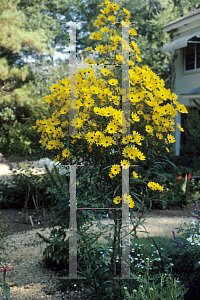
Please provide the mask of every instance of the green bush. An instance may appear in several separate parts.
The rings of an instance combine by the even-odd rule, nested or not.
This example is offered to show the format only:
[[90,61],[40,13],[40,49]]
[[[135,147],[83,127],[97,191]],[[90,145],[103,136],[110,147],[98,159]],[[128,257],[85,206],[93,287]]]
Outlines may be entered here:
[[43,115],[45,108],[37,105],[24,103],[22,104],[16,101],[14,102],[4,102],[0,103],[0,151],[5,155],[13,154],[14,155],[18,154],[22,155],[27,154],[33,154],[41,152],[43,148],[39,142],[39,135],[36,129],[33,129],[33,126],[39,116]]
[[51,186],[52,189],[52,183],[49,177],[48,173],[40,174],[33,174],[33,170],[27,168],[31,165],[22,164],[18,164],[18,169],[12,171],[11,179],[5,183],[0,181],[0,208],[11,208],[18,209],[27,208],[48,207],[55,205],[56,198],[51,195],[49,195],[48,190]]

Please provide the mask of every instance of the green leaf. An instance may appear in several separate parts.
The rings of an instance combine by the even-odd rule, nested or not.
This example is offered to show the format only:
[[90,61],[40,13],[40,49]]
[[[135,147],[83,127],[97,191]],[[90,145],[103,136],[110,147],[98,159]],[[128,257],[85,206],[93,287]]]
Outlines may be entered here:
[[10,300],[10,287],[7,283],[5,287],[4,285],[1,286],[3,290],[4,295],[6,296],[7,300]]

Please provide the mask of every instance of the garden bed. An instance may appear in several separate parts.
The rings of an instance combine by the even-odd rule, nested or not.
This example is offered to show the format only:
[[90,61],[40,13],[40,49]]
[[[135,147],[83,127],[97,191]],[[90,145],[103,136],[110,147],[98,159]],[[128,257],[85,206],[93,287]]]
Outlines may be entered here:
[[[74,291],[62,293],[58,288],[60,285],[60,277],[62,277],[63,272],[44,268],[42,264],[42,253],[46,246],[44,243],[36,245],[38,241],[42,241],[36,236],[36,232],[39,232],[43,235],[48,236],[49,211],[46,212],[46,218],[41,220],[41,224],[34,223],[34,227],[29,223],[25,223],[25,218],[23,214],[18,214],[19,210],[9,209],[5,209],[1,210],[2,218],[0,219],[1,225],[9,225],[10,234],[3,239],[10,244],[5,249],[5,253],[8,253],[8,262],[14,265],[14,271],[7,272],[7,281],[11,288],[11,299],[14,300],[24,299],[22,300],[35,299],[85,299],[84,291],[79,293],[74,286]],[[166,227],[168,226],[168,236],[172,236],[171,230],[172,230],[185,222],[188,223],[195,217],[190,218],[192,212],[194,212],[194,205],[190,205],[187,210],[175,210],[167,211],[153,210],[149,214],[160,218],[152,218],[147,219],[146,227],[153,237],[156,235],[164,236],[166,232]],[[109,219],[103,221],[104,224],[109,223],[113,221]],[[34,210],[29,210],[29,214],[34,215]],[[141,236],[138,232],[138,236]],[[0,295],[2,295],[1,290]]]

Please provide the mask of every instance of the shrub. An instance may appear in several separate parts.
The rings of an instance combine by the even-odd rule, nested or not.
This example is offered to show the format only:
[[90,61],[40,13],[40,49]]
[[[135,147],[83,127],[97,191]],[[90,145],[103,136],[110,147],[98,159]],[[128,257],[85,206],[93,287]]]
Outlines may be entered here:
[[0,208],[12,208],[16,209],[29,208],[36,208],[37,210],[41,207],[53,207],[56,202],[56,197],[49,190],[53,190],[54,186],[52,186],[52,183],[48,173],[41,174],[33,173],[34,170],[30,168],[31,164],[27,164],[19,163],[17,171],[11,168],[12,172],[11,178],[7,183],[1,182],[0,189],[0,195],[1,193],[0,202]]
[[22,104],[16,101],[12,102],[2,102],[0,105],[0,152],[1,152],[7,155],[11,154],[15,155],[18,154],[22,155],[27,154],[34,154],[40,152],[43,148],[39,142],[39,135],[36,130],[32,128],[36,121],[39,116],[42,116],[42,108],[36,105],[26,103]]

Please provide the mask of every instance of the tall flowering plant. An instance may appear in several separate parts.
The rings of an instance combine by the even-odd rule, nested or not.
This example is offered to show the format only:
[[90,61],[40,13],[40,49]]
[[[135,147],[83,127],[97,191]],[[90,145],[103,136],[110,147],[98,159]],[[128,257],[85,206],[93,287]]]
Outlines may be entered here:
[[[70,82],[68,77],[51,87],[52,94],[46,97],[45,101],[56,108],[51,118],[37,121],[38,131],[41,131],[41,142],[49,149],[57,153],[56,160],[69,162],[78,156],[78,151],[80,156],[86,151],[93,153],[98,153],[111,156],[112,165],[109,172],[109,177],[114,179],[121,171],[121,166],[136,165],[131,177],[135,179],[141,176],[143,163],[152,156],[151,149],[157,147],[158,157],[161,149],[169,150],[170,144],[175,142],[172,132],[174,131],[174,118],[178,112],[187,113],[185,106],[178,103],[176,95],[164,87],[164,82],[148,66],[138,67],[136,62],[140,60],[140,52],[134,39],[137,33],[131,26],[130,20],[130,12],[124,8],[122,12],[118,13],[119,6],[107,0],[100,5],[104,7],[93,25],[101,29],[91,34],[89,38],[103,42],[94,49],[90,47],[85,50],[90,52],[90,56],[85,60],[89,67],[76,71],[77,91],[77,119],[73,119],[73,126],[77,128],[77,135],[71,136],[71,144],[67,140],[68,128]],[[128,96],[130,103],[130,112],[129,116],[130,128],[130,135],[122,136],[122,122],[127,125],[122,107],[122,89],[121,68],[123,62],[129,66],[129,91]],[[162,187],[158,183],[142,181],[149,189],[162,191]],[[122,26],[130,26],[128,42],[121,37]],[[130,55],[128,61],[122,62],[123,58],[121,54],[122,49],[129,49]],[[112,199],[117,205],[122,199],[120,195]],[[131,196],[127,194],[130,207],[135,206]],[[92,66],[98,63],[98,69],[96,74]],[[105,44],[108,39],[111,44]],[[181,125],[177,125],[181,131]],[[82,150],[80,145],[85,146]],[[114,25],[119,28],[114,29]]]
[[[97,174],[96,179],[101,172],[107,191],[104,195],[103,200],[101,195],[101,206],[108,207],[116,206],[122,202],[122,198],[131,208],[137,207],[144,211],[146,206],[155,193],[157,197],[161,195],[163,188],[159,183],[154,181],[152,172],[162,156],[164,151],[169,152],[170,145],[176,141],[172,134],[174,130],[174,119],[178,112],[187,113],[185,106],[179,103],[175,94],[166,89],[163,81],[148,66],[138,67],[137,62],[141,60],[139,55],[140,51],[135,40],[137,34],[130,21],[130,12],[124,8],[120,11],[119,6],[107,0],[100,5],[101,11],[94,23],[98,30],[89,36],[97,42],[95,48],[90,47],[84,50],[89,54],[85,61],[86,67],[77,70],[74,77],[64,79],[50,87],[51,95],[46,96],[45,101],[50,105],[50,111],[54,108],[52,116],[41,120],[37,120],[36,127],[41,134],[41,141],[44,146],[55,154],[55,161],[60,161],[67,165],[78,164],[89,161],[92,167],[91,174]],[[122,195],[122,168],[127,168],[135,166],[130,178],[131,192]],[[69,124],[70,110],[73,105],[70,98],[74,85],[76,81],[76,90],[77,118],[74,117],[71,124],[74,129],[73,134],[69,137]],[[114,211],[115,228],[113,246],[113,267],[116,254],[115,249],[116,240],[120,235],[121,224],[118,212]],[[128,116],[123,108],[124,98],[130,105]],[[125,65],[128,72],[125,79],[121,68]],[[129,37],[125,39],[122,33],[127,27]],[[87,200],[87,205],[95,204],[95,199],[91,199],[92,204]],[[122,55],[122,51],[129,52],[128,56]],[[125,94],[124,85],[129,86]],[[103,184],[101,179],[97,189]],[[80,183],[77,194],[82,187]],[[183,130],[179,124],[178,129]],[[95,64],[99,68],[93,68]],[[138,226],[137,222],[134,228]]]

